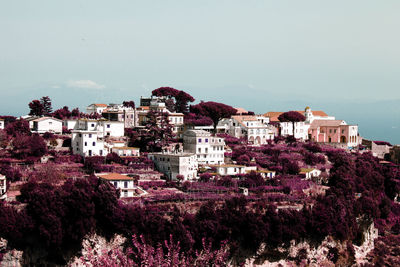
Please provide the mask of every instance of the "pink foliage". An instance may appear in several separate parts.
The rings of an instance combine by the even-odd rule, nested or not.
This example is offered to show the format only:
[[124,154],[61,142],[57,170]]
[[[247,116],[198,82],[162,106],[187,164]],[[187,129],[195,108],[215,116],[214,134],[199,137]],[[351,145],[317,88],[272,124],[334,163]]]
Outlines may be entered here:
[[163,244],[159,244],[156,248],[150,245],[146,244],[144,237],[141,235],[139,240],[135,235],[133,235],[132,242],[134,248],[128,248],[125,252],[120,249],[114,249],[110,251],[105,251],[100,255],[96,255],[93,250],[89,250],[89,253],[86,258],[82,257],[81,262],[86,266],[94,266],[129,267],[134,266],[159,267],[164,267],[179,266],[183,267],[196,266],[213,266],[218,267],[227,266],[228,252],[228,247],[226,242],[222,242],[221,247],[217,250],[212,250],[211,244],[206,242],[203,238],[203,250],[194,252],[194,257],[181,251],[180,242],[175,243],[171,234],[169,240],[165,240]]

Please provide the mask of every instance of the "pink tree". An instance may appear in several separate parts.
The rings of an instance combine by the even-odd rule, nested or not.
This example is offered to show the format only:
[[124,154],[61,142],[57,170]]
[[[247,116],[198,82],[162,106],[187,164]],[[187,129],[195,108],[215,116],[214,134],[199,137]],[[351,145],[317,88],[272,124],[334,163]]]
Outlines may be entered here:
[[279,114],[278,120],[281,122],[292,122],[293,128],[293,137],[295,134],[295,122],[299,122],[304,121],[306,120],[305,116],[296,111],[287,111],[289,112],[285,112],[280,115]]
[[216,128],[218,123],[220,119],[229,117],[236,114],[237,110],[234,108],[228,105],[221,103],[209,101],[207,102],[201,102],[197,105],[193,105],[190,107],[190,111],[197,114],[208,117],[213,121],[214,127],[214,132],[216,132]]

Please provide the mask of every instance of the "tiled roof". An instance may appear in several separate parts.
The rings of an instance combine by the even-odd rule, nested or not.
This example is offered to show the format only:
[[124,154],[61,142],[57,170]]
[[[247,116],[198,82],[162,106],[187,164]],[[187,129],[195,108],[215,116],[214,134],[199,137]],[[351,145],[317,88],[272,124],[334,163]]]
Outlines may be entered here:
[[337,127],[341,125],[345,125],[343,120],[314,120],[311,124],[310,129],[315,129],[322,126],[325,127]]
[[99,107],[107,107],[107,104],[93,104],[94,106]]
[[238,114],[248,113],[248,111],[244,109],[239,107],[240,108],[235,108],[237,112],[235,113]]
[[256,116],[252,115],[236,115],[231,117],[233,119],[234,119],[240,123],[244,126],[246,127],[248,126],[244,124],[244,121],[258,121]]
[[316,169],[312,168],[301,168],[300,171],[301,174],[308,173]]
[[107,180],[112,180],[110,181],[119,180],[133,180],[133,178],[129,177],[129,176],[117,173],[109,173],[107,174],[98,174],[97,176],[100,178]]
[[[280,121],[278,119],[279,115],[280,115],[285,112],[268,112],[264,114],[264,116],[269,117],[272,122],[276,121]],[[313,116],[328,117],[328,115],[323,111],[311,111],[313,115]],[[303,115],[306,113],[303,111],[295,111]]]

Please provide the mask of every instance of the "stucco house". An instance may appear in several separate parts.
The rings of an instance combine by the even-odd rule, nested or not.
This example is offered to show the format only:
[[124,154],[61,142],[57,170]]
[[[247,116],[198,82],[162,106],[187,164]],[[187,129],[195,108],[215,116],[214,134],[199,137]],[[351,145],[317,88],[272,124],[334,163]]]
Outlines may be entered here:
[[88,114],[102,114],[103,111],[107,108],[107,104],[90,104],[87,108],[86,110]]
[[319,177],[320,176],[322,172],[320,170],[313,168],[301,168],[299,174],[302,176],[307,180],[315,177]]
[[202,130],[187,130],[183,135],[183,148],[185,152],[193,153],[196,154],[197,160],[199,164],[223,164],[224,162],[225,142],[223,138],[215,136],[212,136],[209,132]]
[[39,117],[41,118],[37,118],[30,121],[31,131],[37,133],[41,133],[50,132],[60,134],[62,133],[62,128],[63,124],[62,120],[50,117]]
[[123,174],[115,173],[99,173],[101,174],[96,174],[96,176],[111,183],[113,185],[118,189],[120,189],[120,198],[133,197],[137,195],[137,189],[138,189],[143,192],[145,192],[134,185],[134,178],[128,176]]
[[121,157],[128,156],[140,156],[140,148],[134,147],[128,147],[125,146],[121,147],[113,147],[111,150],[112,152],[117,154],[117,155]]
[[221,120],[218,124],[218,126],[225,127],[228,134],[238,138],[245,137],[250,144],[259,145],[266,144],[268,140],[273,140],[275,136],[273,126],[268,124],[269,120],[269,117],[250,115],[235,115],[230,118],[226,118]]
[[341,120],[314,120],[311,124],[309,130],[309,136],[311,140],[315,142],[328,143],[340,143],[345,145],[348,147],[355,147],[359,145],[358,126],[356,125],[348,125],[345,121]]
[[161,153],[149,153],[147,157],[153,161],[157,170],[163,173],[170,179],[176,180],[178,175],[182,175],[185,180],[191,180],[196,178],[197,176],[198,162],[195,154],[191,153],[180,152],[172,153],[165,153],[159,152]]

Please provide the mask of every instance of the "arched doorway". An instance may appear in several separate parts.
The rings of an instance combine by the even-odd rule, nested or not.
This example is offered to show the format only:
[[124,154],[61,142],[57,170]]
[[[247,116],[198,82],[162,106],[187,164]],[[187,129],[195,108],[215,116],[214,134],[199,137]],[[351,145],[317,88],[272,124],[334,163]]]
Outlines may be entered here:
[[257,136],[255,139],[255,144],[261,144],[261,140],[260,136]]
[[329,143],[331,143],[331,137],[329,137],[328,140]]
[[341,136],[340,141],[341,139],[341,143],[346,143],[346,137],[345,136]]
[[249,139],[249,143],[252,144],[254,144],[254,138],[252,135]]

